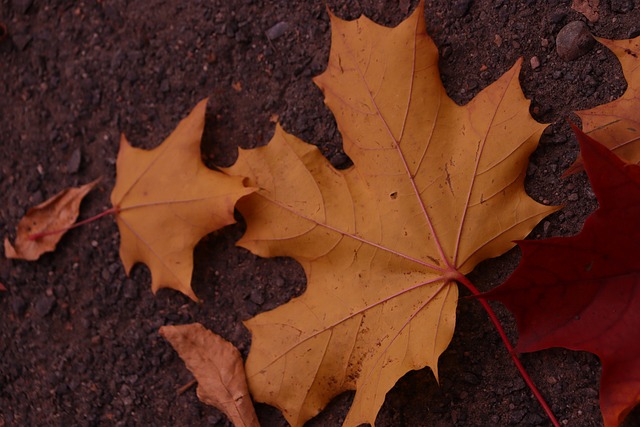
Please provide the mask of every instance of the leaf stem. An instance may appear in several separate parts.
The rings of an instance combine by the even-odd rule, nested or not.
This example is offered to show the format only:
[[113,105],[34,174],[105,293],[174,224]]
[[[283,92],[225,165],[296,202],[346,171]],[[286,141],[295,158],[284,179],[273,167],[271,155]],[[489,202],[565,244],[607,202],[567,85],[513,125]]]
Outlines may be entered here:
[[466,276],[460,274],[456,276],[456,280],[463,284],[477,299],[482,305],[495,327],[515,365],[526,383],[540,404],[555,427],[561,426],[549,406],[529,375],[518,357],[518,355],[506,334],[499,319],[487,301],[480,297],[481,293],[469,280]]
[[78,222],[68,227],[60,229],[44,231],[42,232],[29,235],[28,238],[31,242],[39,239],[45,237],[66,232],[67,231],[97,220],[105,216],[118,213],[120,211],[120,207],[114,206],[94,216]]

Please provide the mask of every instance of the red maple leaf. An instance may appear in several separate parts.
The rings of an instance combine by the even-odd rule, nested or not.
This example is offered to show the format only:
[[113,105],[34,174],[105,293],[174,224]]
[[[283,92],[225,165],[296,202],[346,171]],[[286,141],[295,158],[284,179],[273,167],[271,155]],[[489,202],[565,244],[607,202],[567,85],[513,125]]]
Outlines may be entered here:
[[587,351],[595,354],[601,359],[602,371],[600,390],[600,405],[606,427],[618,426],[640,399],[640,166],[626,163],[602,145],[574,127],[579,140],[586,170],[599,203],[599,208],[588,217],[582,230],[577,236],[559,237],[536,241],[519,241],[523,256],[521,263],[504,284],[487,293],[482,297],[500,301],[515,315],[520,336],[516,351],[529,352],[555,347]]

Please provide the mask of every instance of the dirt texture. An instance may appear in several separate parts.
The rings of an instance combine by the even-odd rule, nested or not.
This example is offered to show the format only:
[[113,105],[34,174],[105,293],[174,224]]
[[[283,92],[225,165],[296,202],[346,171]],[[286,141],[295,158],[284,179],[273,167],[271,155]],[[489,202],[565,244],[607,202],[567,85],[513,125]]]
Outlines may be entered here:
[[[212,97],[202,151],[209,164],[233,163],[236,146],[252,147],[266,143],[272,135],[276,118],[292,133],[313,144],[337,167],[349,166],[335,122],[310,78],[324,70],[330,46],[329,8],[340,17],[351,20],[363,13],[378,23],[395,26],[416,7],[416,0],[303,1],[253,0],[131,1],[0,0],[0,20],[7,32],[0,45],[0,233],[14,238],[15,226],[28,207],[45,200],[62,189],[103,177],[102,183],[83,203],[82,218],[108,209],[120,132],[124,132],[135,146],[150,148],[160,143],[200,98]],[[261,259],[233,245],[243,232],[242,222],[204,238],[195,250],[194,289],[204,303],[196,304],[174,291],[151,293],[148,269],[140,267],[127,279],[118,257],[119,238],[114,220],[107,218],[66,234],[56,251],[33,263],[0,258],[0,280],[9,290],[0,294],[0,426],[99,425],[229,425],[224,415],[198,401],[193,388],[177,396],[176,389],[193,379],[173,349],[157,334],[160,325],[199,322],[234,343],[246,358],[252,339],[241,321],[279,305],[305,290],[303,270],[291,259]],[[575,235],[597,204],[584,173],[563,180],[559,177],[577,155],[577,144],[564,120],[575,110],[590,108],[621,96],[626,86],[618,61],[598,43],[572,62],[561,59],[554,48],[557,34],[569,21],[584,21],[596,36],[621,39],[640,35],[640,4],[624,0],[601,0],[597,23],[572,10],[570,0],[441,0],[426,2],[427,28],[440,50],[442,78],[449,96],[463,105],[523,57],[520,79],[535,119],[551,123],[531,159],[525,188],[537,201],[566,207],[540,223],[529,238]],[[440,385],[428,369],[407,374],[388,395],[377,421],[377,426],[547,426],[551,424],[517,372],[487,316],[477,301],[461,298],[454,341],[440,359]],[[523,362],[563,425],[589,427],[602,425],[598,404],[599,361],[592,354],[556,349],[521,356]],[[483,262],[470,277],[482,291],[498,286],[514,269],[521,255],[516,248],[500,258]],[[309,426],[338,426],[343,420],[353,394],[340,395]],[[286,426],[278,410],[258,403],[257,411],[263,426]],[[518,337],[512,317],[497,303],[495,307],[513,341]],[[640,426],[640,411],[634,411],[624,426]]]

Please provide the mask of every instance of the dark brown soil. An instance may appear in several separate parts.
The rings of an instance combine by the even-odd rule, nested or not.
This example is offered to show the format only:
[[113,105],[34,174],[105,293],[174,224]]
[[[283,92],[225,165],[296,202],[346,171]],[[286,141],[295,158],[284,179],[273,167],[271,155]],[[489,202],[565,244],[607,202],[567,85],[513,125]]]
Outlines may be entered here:
[[[10,238],[26,209],[64,188],[104,176],[103,183],[83,203],[82,216],[87,217],[108,208],[120,131],[139,147],[157,146],[199,99],[211,96],[211,113],[204,146],[208,158],[215,150],[221,163],[233,161],[234,146],[250,147],[266,143],[275,129],[271,119],[277,115],[287,130],[318,146],[337,167],[347,165],[336,126],[311,78],[322,71],[328,57],[330,35],[329,18],[323,1],[221,0],[178,2],[0,0],[0,20],[9,34],[0,44],[0,233]],[[228,425],[218,410],[200,403],[192,389],[177,397],[176,389],[192,379],[178,356],[158,334],[160,325],[198,321],[235,343],[246,357],[251,338],[241,321],[283,303],[304,291],[305,279],[301,268],[289,259],[260,259],[233,245],[244,230],[240,223],[205,238],[196,249],[195,291],[205,302],[199,305],[172,291],[151,295],[148,270],[141,266],[127,279],[118,257],[119,238],[114,221],[107,219],[66,234],[57,251],[30,263],[0,259],[0,281],[10,290],[0,295],[0,426],[55,425]],[[615,57],[599,44],[580,59],[565,63],[555,52],[555,36],[567,22],[586,19],[570,9],[570,1],[500,0],[427,0],[426,18],[429,31],[441,51],[441,69],[446,90],[455,101],[464,104],[523,57],[521,81],[535,119],[552,123],[531,159],[526,190],[537,200],[566,206],[537,227],[530,238],[572,235],[597,204],[584,174],[561,180],[560,175],[577,155],[577,145],[564,120],[573,110],[590,108],[618,97],[627,87]],[[440,385],[428,369],[407,374],[388,395],[377,421],[378,426],[546,426],[551,425],[516,370],[478,302],[460,299],[456,336],[440,361]],[[602,425],[598,404],[599,361],[592,354],[555,349],[521,357],[562,424],[585,427]],[[640,6],[629,0],[601,0],[599,21],[588,25],[596,36],[625,39],[640,34]],[[396,26],[415,6],[415,1],[334,0],[326,3],[339,17],[351,19],[363,13],[379,23]],[[482,291],[498,285],[513,271],[520,257],[517,249],[481,265],[470,277]],[[332,426],[341,424],[352,396],[345,393],[309,425]],[[256,405],[263,426],[286,425],[276,409]],[[495,306],[511,337],[517,338],[513,320],[501,306]],[[287,23],[283,33],[269,41],[267,32],[279,22]],[[634,411],[625,426],[640,426],[640,411]],[[537,57],[541,65],[532,70],[531,58]]]

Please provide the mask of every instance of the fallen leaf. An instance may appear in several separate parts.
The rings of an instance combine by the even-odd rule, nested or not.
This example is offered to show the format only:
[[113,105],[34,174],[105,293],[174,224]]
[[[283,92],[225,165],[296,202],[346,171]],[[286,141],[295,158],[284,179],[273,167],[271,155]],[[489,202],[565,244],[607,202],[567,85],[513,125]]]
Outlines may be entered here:
[[[628,87],[621,97],[609,103],[598,106],[592,109],[580,111],[576,113],[581,119],[583,131],[612,150],[623,159],[635,163],[640,163],[640,117],[638,113],[640,106],[640,37],[634,39],[618,40],[596,39],[611,50],[619,59]],[[575,163],[568,168],[564,175],[566,176],[583,170],[581,157],[578,157]]]
[[123,135],[117,160],[117,180],[110,199],[116,210],[116,218],[121,237],[120,256],[128,274],[137,262],[145,263],[151,270],[153,292],[162,287],[174,288],[197,301],[191,287],[191,278],[193,267],[193,249],[200,239],[211,232],[235,222],[233,217],[234,205],[239,198],[254,190],[243,186],[243,178],[228,176],[218,171],[208,169],[201,160],[200,143],[205,121],[206,99],[199,103],[162,144],[151,150],[133,148]]
[[242,358],[238,350],[230,343],[198,323],[188,325],[174,326],[164,326],[160,328],[160,334],[167,339],[183,360],[198,382],[197,393],[199,399],[206,404],[214,406],[226,414],[236,427],[260,427],[249,393]]
[[[65,232],[64,230],[73,225],[79,214],[79,208],[82,200],[91,189],[101,180],[97,179],[89,183],[79,187],[65,189],[44,202],[28,210],[26,214],[17,225],[16,239],[13,246],[7,237],[4,242],[5,256],[12,259],[36,260],[44,253],[53,251]],[[37,235],[42,235],[41,237],[33,238]]]
[[332,32],[331,51],[327,71],[315,79],[335,116],[344,142],[344,149],[355,165],[339,172],[316,149],[278,128],[268,146],[252,150],[241,150],[238,161],[228,172],[249,177],[249,184],[260,189],[239,201],[238,207],[247,222],[247,232],[238,244],[261,256],[291,256],[302,264],[308,279],[306,293],[284,305],[245,322],[253,337],[246,368],[253,398],[280,408],[289,423],[297,427],[320,412],[331,399],[345,390],[357,390],[344,425],[373,424],[387,392],[408,371],[429,366],[437,377],[437,359],[449,344],[453,333],[458,292],[455,282],[481,261],[504,253],[555,208],[540,205],[526,195],[523,184],[529,156],[535,148],[544,126],[532,119],[518,80],[521,61],[466,106],[459,106],[448,98],[439,77],[437,48],[426,33],[423,4],[397,28],[385,28],[363,17],[349,23],[331,15]]
[[603,364],[600,388],[600,405],[606,427],[618,426],[624,418],[640,400],[640,341],[636,338],[640,325],[640,230],[637,219],[640,214],[640,166],[625,163],[606,148],[576,128],[587,173],[600,207],[588,217],[581,232],[574,237],[559,237],[543,240],[518,242],[523,254],[521,263],[505,283],[486,294],[486,298],[497,300],[506,305],[516,318],[520,337],[516,350],[526,352],[558,347],[591,352],[597,355]]
[[572,9],[582,14],[591,22],[597,22],[599,19],[599,10],[600,0],[573,0],[571,6]]
[[7,291],[7,289],[1,282],[0,285],[0,291]]

